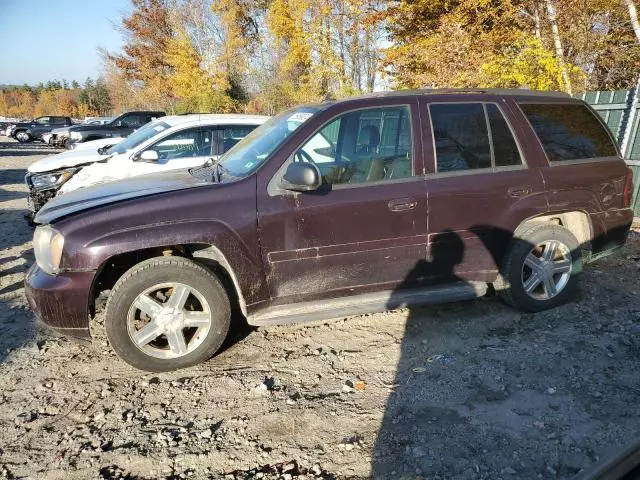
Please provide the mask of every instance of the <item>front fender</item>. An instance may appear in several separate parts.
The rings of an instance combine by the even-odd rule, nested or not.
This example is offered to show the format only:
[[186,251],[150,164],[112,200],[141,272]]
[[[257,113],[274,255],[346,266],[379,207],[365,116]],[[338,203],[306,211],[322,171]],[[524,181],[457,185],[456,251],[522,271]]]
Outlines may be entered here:
[[81,266],[82,270],[101,270],[109,260],[118,255],[134,252],[151,248],[159,248],[180,245],[199,245],[198,252],[205,252],[201,256],[218,262],[229,274],[234,283],[239,295],[241,307],[244,311],[245,302],[250,303],[261,300],[267,290],[261,261],[256,254],[258,245],[250,245],[229,225],[220,220],[195,220],[191,219],[119,229],[97,237],[84,245],[70,246],[63,258],[63,266],[68,265]]

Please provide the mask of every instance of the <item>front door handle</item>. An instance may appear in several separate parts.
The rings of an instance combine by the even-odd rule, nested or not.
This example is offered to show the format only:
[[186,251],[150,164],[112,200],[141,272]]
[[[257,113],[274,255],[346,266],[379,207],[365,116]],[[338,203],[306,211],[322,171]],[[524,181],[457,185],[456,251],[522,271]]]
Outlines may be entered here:
[[518,187],[512,187],[508,189],[508,194],[512,197],[522,197],[528,195],[531,191],[530,187],[526,186],[522,186]]
[[396,212],[406,211],[414,209],[417,205],[417,201],[411,197],[401,198],[392,200],[388,202],[388,206],[389,210]]

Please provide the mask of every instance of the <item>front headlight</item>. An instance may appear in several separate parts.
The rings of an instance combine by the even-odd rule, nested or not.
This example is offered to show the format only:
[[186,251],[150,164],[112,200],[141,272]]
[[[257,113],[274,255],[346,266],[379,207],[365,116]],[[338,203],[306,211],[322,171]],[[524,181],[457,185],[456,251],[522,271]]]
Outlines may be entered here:
[[33,241],[34,252],[37,264],[42,270],[49,274],[54,274],[58,273],[64,244],[64,239],[63,235],[48,225],[46,226],[38,226],[35,231]]
[[39,190],[48,189],[61,186],[63,184],[73,176],[77,169],[67,169],[62,171],[50,173],[38,174],[31,176],[31,185],[34,189]]
[[69,137],[74,140],[78,140],[82,139],[82,133],[80,132],[72,131],[71,133],[70,131]]

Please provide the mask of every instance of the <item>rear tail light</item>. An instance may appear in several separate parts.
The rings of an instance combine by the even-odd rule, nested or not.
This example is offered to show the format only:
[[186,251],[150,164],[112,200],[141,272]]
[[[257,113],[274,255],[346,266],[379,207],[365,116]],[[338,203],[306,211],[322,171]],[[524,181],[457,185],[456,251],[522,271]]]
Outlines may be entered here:
[[623,207],[626,208],[630,207],[632,199],[633,187],[633,173],[631,168],[627,167],[627,171],[626,175],[624,188],[623,193]]

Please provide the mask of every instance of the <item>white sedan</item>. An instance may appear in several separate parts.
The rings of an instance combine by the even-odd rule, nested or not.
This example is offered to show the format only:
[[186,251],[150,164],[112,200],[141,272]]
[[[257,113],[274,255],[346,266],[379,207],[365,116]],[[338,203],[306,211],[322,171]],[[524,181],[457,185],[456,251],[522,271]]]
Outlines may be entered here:
[[[162,117],[147,124],[113,146],[108,147],[92,142],[90,146],[46,157],[29,166],[25,180],[30,190],[29,203],[30,210],[34,213],[53,196],[94,184],[160,171],[198,166],[219,157],[241,139],[269,118],[265,116],[245,115],[190,114]],[[103,142],[108,139],[103,139],[96,142]]]

